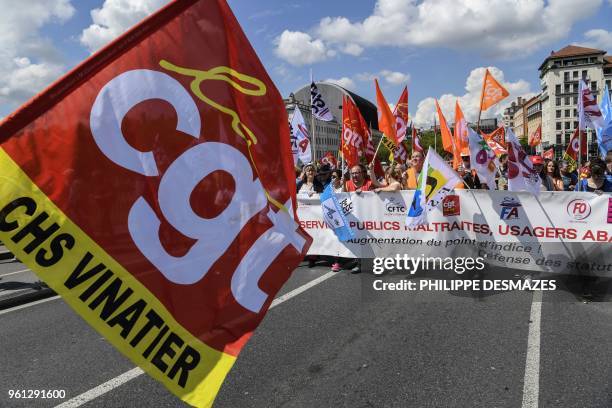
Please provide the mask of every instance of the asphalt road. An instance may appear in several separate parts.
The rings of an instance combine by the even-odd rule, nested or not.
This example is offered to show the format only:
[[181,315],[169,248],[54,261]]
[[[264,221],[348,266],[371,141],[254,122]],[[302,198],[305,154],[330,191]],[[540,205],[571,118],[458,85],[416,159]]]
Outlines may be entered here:
[[[567,291],[544,292],[539,320],[533,321],[533,291],[489,293],[480,296],[454,291],[419,293],[376,293],[371,290],[372,275],[341,272],[273,308],[243,351],[216,400],[216,407],[612,407],[612,304],[608,302],[583,303]],[[134,365],[113,348],[58,298],[0,314],[0,407],[52,407],[86,392],[133,369]],[[176,407],[185,405],[146,375],[139,375],[81,406],[89,407]],[[54,400],[17,400],[8,398],[9,389],[64,389],[67,398]],[[287,293],[327,273],[327,267],[299,267],[279,295]],[[536,405],[524,401],[525,383],[535,396]],[[534,333],[540,336],[534,344]]]

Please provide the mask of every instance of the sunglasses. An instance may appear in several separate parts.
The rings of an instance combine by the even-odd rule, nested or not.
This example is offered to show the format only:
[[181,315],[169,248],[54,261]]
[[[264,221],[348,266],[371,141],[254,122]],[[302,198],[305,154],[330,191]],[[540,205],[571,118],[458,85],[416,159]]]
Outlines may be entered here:
[[337,179],[338,177],[336,175],[332,175],[331,178],[333,179]]

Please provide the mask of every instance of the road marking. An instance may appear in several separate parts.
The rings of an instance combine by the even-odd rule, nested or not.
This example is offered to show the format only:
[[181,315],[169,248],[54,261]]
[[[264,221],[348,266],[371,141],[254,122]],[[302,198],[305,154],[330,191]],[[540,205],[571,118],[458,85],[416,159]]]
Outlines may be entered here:
[[21,270],[8,273],[2,274],[0,274],[0,278],[4,278],[3,277],[12,275],[25,272],[30,271],[30,269],[25,269]]
[[537,408],[539,401],[539,382],[540,360],[540,335],[541,321],[542,291],[534,291],[531,307],[529,332],[528,337],[527,352],[525,368],[523,393],[522,408]]
[[[136,367],[98,386],[56,406],[55,408],[76,408],[106,393],[145,373],[141,368]],[[324,281],[339,274],[335,272],[329,272],[277,298],[272,302],[269,309],[271,309],[296,296]]]
[[8,309],[0,311],[0,315],[1,315],[14,311],[26,308],[50,301],[55,300],[60,298],[60,296],[58,295],[52,297],[36,301],[31,302],[23,305],[18,306]]

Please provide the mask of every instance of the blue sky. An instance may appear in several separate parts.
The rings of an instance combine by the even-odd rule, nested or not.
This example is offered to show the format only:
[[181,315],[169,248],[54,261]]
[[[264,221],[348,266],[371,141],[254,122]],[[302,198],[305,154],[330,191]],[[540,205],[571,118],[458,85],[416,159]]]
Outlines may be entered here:
[[[433,116],[433,97],[440,99],[443,110],[451,122],[455,99],[459,99],[468,120],[475,119],[484,67],[493,67],[492,72],[511,92],[511,98],[533,95],[539,91],[538,67],[549,53],[571,43],[612,51],[612,0],[552,0],[547,2],[534,0],[422,0],[332,1],[228,0],[230,5],[269,73],[284,97],[309,81],[310,68],[317,80],[336,80],[342,85],[371,100],[375,100],[372,77],[378,77],[388,102],[395,103],[404,84],[408,84],[410,93],[409,110],[417,124],[426,125]],[[3,12],[0,16],[0,117],[8,114],[63,73],[77,64],[101,46],[164,4],[165,0],[28,0],[28,7],[15,7],[13,0],[0,0]],[[499,116],[504,104],[499,105],[484,116]]]

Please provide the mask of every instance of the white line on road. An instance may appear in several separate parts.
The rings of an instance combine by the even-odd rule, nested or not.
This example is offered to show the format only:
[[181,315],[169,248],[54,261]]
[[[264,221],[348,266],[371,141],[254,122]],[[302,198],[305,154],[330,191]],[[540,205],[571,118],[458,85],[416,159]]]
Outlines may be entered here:
[[58,299],[61,297],[58,295],[52,297],[32,302],[22,305],[18,306],[8,309],[0,311],[0,315],[1,315],[14,311],[22,309],[43,303],[54,300]]
[[[131,370],[120,375],[63,403],[54,408],[76,408],[102,395],[145,373],[141,368],[136,367]],[[318,284],[338,274],[334,272],[329,272],[275,299],[271,304],[269,310],[288,300],[300,294]]]
[[522,408],[537,408],[539,401],[539,382],[540,360],[540,335],[541,321],[542,291],[534,291],[531,307],[529,332],[528,337],[527,351],[524,380]]
[[22,270],[17,271],[1,274],[0,273],[0,278],[4,278],[3,277],[12,275],[25,272],[30,271],[30,269],[24,269]]

